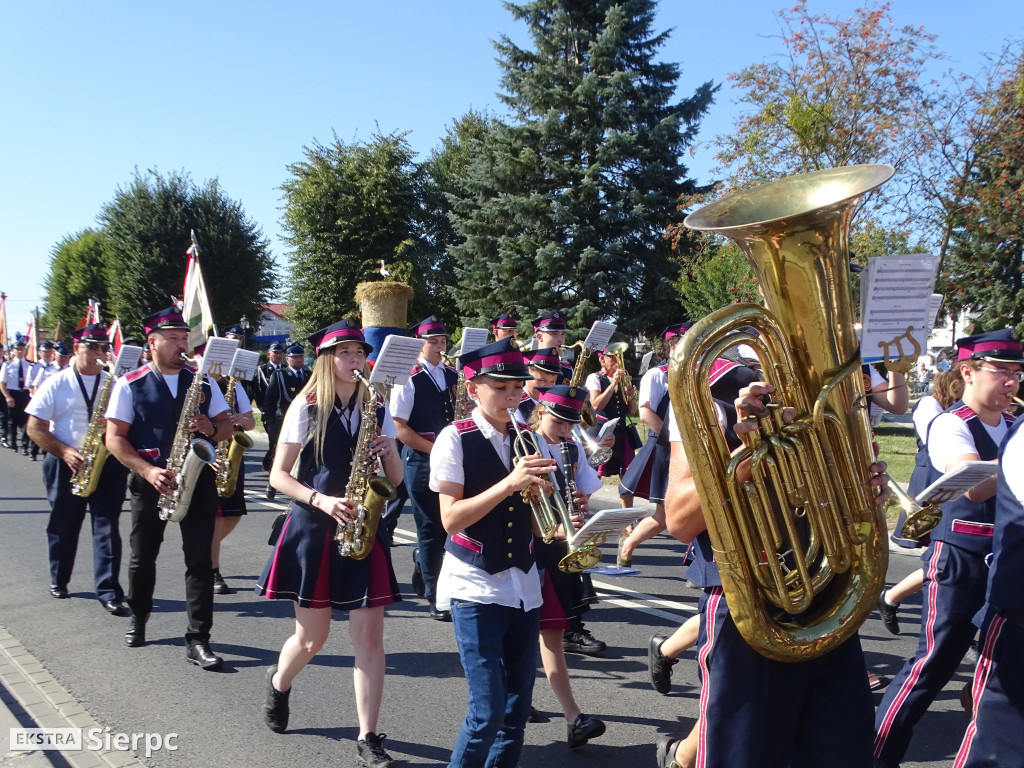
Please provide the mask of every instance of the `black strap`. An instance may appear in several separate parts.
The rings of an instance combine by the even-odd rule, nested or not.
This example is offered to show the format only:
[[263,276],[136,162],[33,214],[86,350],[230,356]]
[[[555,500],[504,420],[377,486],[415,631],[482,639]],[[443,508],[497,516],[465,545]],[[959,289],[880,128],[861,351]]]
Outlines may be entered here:
[[88,420],[91,421],[92,417],[93,408],[100,380],[100,374],[97,374],[94,380],[91,397],[87,392],[81,375],[75,366],[74,371],[76,379],[83,396],[86,405],[88,416]]

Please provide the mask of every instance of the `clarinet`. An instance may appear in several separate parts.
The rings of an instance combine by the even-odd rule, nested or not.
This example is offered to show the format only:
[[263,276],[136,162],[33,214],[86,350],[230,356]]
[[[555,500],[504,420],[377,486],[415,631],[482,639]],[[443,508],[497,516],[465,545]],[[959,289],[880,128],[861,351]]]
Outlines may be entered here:
[[[575,499],[576,486],[575,471],[575,466],[572,459],[568,440],[564,440],[558,443],[561,456],[562,469],[564,480],[564,494],[566,507],[569,512],[570,518],[580,514]],[[566,531],[567,535],[571,537],[571,532]]]

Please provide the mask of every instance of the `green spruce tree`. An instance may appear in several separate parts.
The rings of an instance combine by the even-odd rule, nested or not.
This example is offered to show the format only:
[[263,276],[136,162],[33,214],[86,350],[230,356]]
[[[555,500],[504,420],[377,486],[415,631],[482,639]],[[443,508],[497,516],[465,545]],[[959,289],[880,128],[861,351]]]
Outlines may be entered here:
[[452,223],[463,242],[453,246],[461,286],[457,304],[465,317],[487,318],[511,309],[526,317],[546,308],[564,309],[573,328],[584,329],[595,319],[614,317],[623,334],[650,333],[679,316],[681,309],[672,282],[678,273],[665,229],[679,217],[676,207],[680,195],[697,191],[681,160],[711,102],[715,88],[708,82],[686,99],[674,100],[679,66],[654,60],[668,33],[654,31],[656,3],[651,0],[574,2],[539,0],[523,4],[505,3],[515,18],[526,23],[533,42],[532,49],[522,49],[505,36],[496,44],[503,73],[501,97],[513,113],[510,126],[496,126],[477,141],[462,184],[453,197]]

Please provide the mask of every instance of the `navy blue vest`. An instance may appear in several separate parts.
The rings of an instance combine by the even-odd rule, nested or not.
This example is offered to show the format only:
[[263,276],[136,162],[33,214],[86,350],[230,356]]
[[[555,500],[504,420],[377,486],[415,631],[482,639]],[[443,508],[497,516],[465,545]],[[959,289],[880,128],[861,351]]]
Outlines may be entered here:
[[[301,448],[297,479],[322,494],[333,496],[344,496],[349,480],[356,437],[359,429],[358,424],[352,427],[353,433],[349,434],[336,409],[332,408],[332,412],[327,421],[320,465],[314,463],[315,443],[312,435]],[[316,421],[317,403],[307,401],[308,423],[312,426]],[[383,423],[384,408],[377,408],[377,421],[378,427]]]
[[[1020,431],[1023,418],[1011,426],[1008,434],[999,451],[1000,467],[997,483],[995,524],[992,550],[993,556],[989,577],[987,601],[999,610],[1011,613],[1024,614],[1024,558],[1019,556],[1024,549],[1024,504],[1008,487],[1005,468],[1002,463],[1002,456],[1009,441]],[[1016,440],[1023,440],[1024,436],[1018,435]],[[1021,467],[1010,470],[1019,472]]]
[[[177,397],[172,397],[167,385],[159,373],[148,364],[126,375],[127,385],[132,395],[133,407],[133,420],[128,436],[129,441],[142,458],[159,467],[165,467],[173,442],[185,396],[194,379],[196,368],[187,365],[182,368],[178,376]],[[211,392],[209,379],[203,381],[199,409],[200,413],[208,416]],[[195,437],[206,437],[194,432]]]
[[528,423],[537,404],[525,391],[523,397],[518,407],[518,410],[524,422]]
[[[447,537],[445,549],[455,557],[492,575],[514,566],[527,573],[535,563],[530,507],[524,501],[521,494],[517,492],[502,500],[480,520],[460,532]],[[463,498],[470,498],[480,494],[504,479],[510,472],[472,418],[455,422],[463,448],[465,480]]]
[[[942,519],[931,535],[932,541],[943,541],[982,556],[987,555],[991,550],[995,509],[995,497],[983,502],[973,502],[963,496],[955,500],[941,505]],[[975,412],[961,401],[956,401],[947,412],[964,420],[972,435],[977,453],[981,460],[989,461],[998,458],[998,447],[990,437]],[[935,469],[929,461],[929,485],[945,473]],[[1003,413],[1003,418],[1009,423],[1013,423],[1013,417]]]
[[[616,418],[622,417],[628,414],[628,409],[621,392],[619,385],[615,385],[616,391],[599,414],[609,420]],[[603,373],[599,373],[598,378],[602,392],[612,385],[611,379]],[[624,432],[626,426],[625,419],[622,419],[617,426],[616,432]]]
[[428,436],[432,441],[454,418],[454,398],[453,389],[458,381],[458,373],[453,369],[444,365],[445,390],[439,390],[430,375],[425,369],[418,365],[414,367],[410,381],[414,388],[414,404],[407,421],[408,425],[414,432]]
[[[923,441],[915,428],[915,437],[917,441],[917,452],[915,456],[915,465],[908,484],[908,494],[913,498],[926,488],[929,482],[931,462],[927,447],[927,433],[931,425],[930,421]],[[915,405],[912,413],[916,412],[923,399]]]

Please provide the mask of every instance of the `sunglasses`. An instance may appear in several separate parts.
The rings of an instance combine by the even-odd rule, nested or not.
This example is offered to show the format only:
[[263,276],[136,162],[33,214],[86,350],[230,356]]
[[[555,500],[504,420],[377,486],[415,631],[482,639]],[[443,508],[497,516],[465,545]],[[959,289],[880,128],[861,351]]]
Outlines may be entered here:
[[109,343],[95,342],[90,341],[85,343],[89,351],[95,351],[100,350],[104,352],[109,351],[110,345]]

